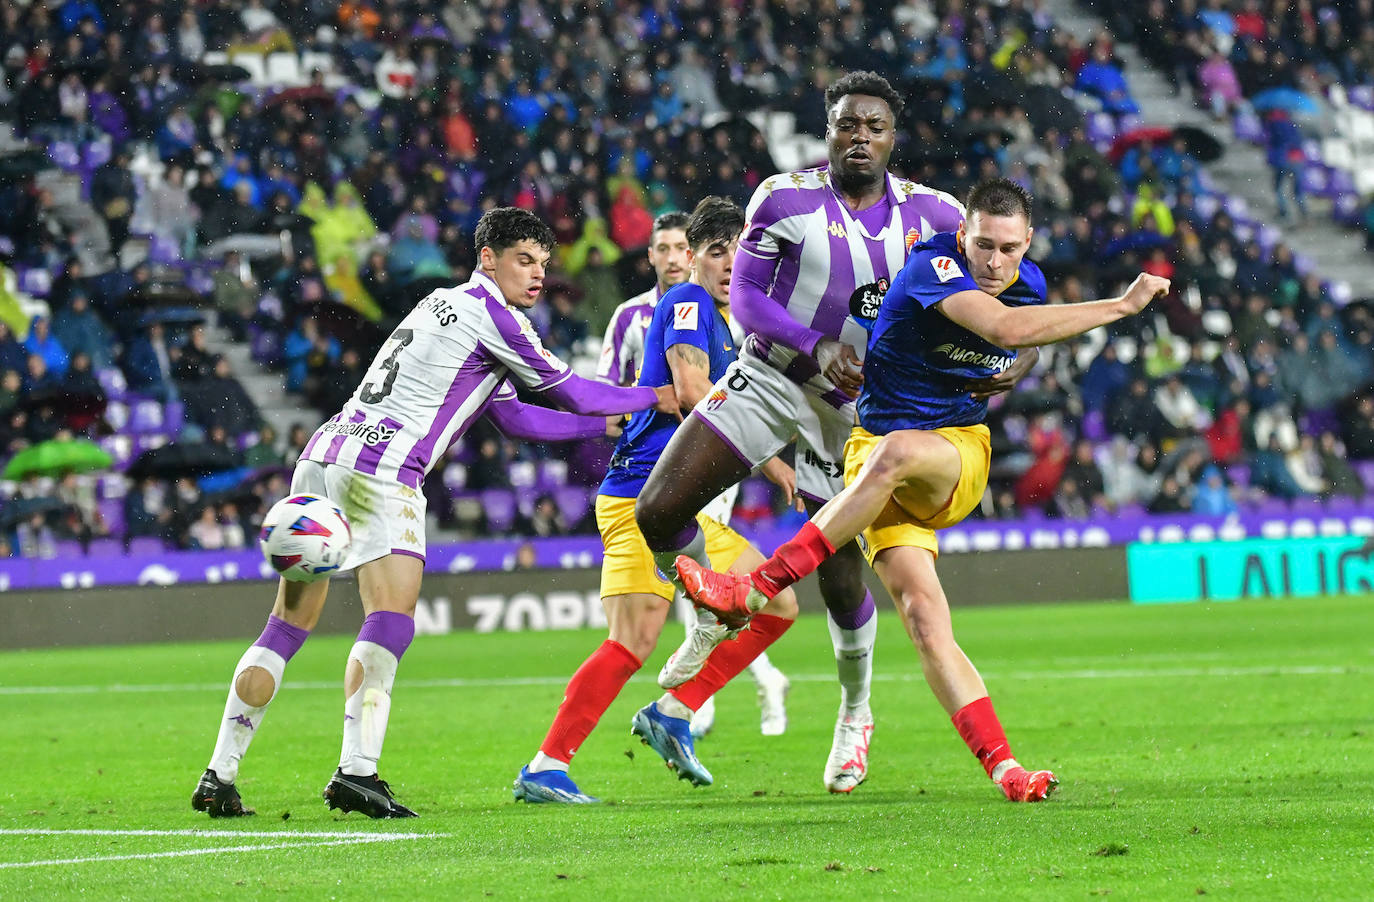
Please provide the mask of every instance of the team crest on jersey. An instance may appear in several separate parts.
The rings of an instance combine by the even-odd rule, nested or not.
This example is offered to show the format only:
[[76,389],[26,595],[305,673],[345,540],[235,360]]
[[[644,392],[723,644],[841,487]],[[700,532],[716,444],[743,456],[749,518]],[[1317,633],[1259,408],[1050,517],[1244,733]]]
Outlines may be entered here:
[[683,302],[673,304],[674,320],[674,328],[680,330],[695,330],[698,326],[698,302]]
[[914,227],[909,229],[905,236],[905,250],[909,253],[912,248],[920,239],[920,231]]
[[850,312],[856,318],[862,320],[874,320],[878,315],[882,301],[889,287],[889,282],[886,278],[861,286],[852,294],[849,302]]
[[932,259],[931,264],[935,271],[936,276],[942,284],[962,274],[961,269],[953,258],[946,256],[940,256]]
[[728,396],[725,390],[721,389],[715,391],[708,397],[706,405],[706,410],[714,410],[718,408],[724,403]]

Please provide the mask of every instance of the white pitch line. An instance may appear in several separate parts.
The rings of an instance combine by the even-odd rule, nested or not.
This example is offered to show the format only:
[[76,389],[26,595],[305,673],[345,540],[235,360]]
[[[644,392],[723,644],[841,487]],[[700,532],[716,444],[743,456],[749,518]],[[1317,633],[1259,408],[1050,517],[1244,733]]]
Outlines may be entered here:
[[259,833],[242,831],[181,829],[175,830],[62,829],[19,828],[15,829],[0,829],[0,835],[21,836],[48,836],[61,835],[84,836],[193,837],[218,838],[290,838],[294,841],[116,855],[107,855],[33,861],[0,862],[0,869],[10,869],[81,864],[112,861],[124,861],[239,853],[298,848],[309,848],[389,842],[430,838],[447,838],[451,833],[380,833],[313,831],[266,831]]
[[[1175,678],[1259,676],[1265,675],[1291,676],[1353,675],[1374,673],[1374,667],[1358,664],[1342,665],[1260,665],[1244,667],[1113,668],[1092,668],[1051,670],[983,671],[985,678],[1022,681]],[[227,685],[223,683],[186,683],[182,684],[125,684],[53,686],[0,686],[0,696],[55,695],[116,693],[166,693],[210,691],[223,692]],[[452,678],[404,681],[405,689],[452,688],[495,688],[525,686],[566,686],[568,675],[512,678]],[[340,683],[336,681],[286,681],[282,687],[287,690],[338,691]],[[908,673],[872,675],[875,682],[916,682],[924,680],[921,674],[915,671]],[[795,682],[829,682],[835,680],[834,673],[788,673],[789,679]],[[651,682],[652,676],[638,676],[632,682]]]
[[0,835],[29,836],[59,836],[63,835],[84,836],[192,837],[213,838],[299,838],[399,840],[429,838],[447,838],[451,834],[418,832],[398,833],[383,833],[364,831],[295,831],[287,830],[265,831],[239,830],[210,830],[191,828],[167,830],[141,829],[86,829],[80,828],[64,829],[42,828],[0,828]]

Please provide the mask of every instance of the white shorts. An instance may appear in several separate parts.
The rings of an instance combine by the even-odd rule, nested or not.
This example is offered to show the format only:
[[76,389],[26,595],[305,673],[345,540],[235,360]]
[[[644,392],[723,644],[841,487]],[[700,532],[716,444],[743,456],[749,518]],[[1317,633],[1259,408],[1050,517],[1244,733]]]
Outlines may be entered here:
[[351,541],[348,555],[340,569],[348,570],[390,554],[402,554],[424,559],[426,500],[421,490],[411,488],[396,481],[358,472],[348,467],[301,459],[295,466],[291,487],[292,493],[308,493],[326,496],[343,510],[351,528]]
[[844,489],[844,448],[857,419],[853,401],[837,408],[784,376],[771,365],[743,354],[692,411],[754,470],[796,439],[795,468],[799,494],[824,503]]

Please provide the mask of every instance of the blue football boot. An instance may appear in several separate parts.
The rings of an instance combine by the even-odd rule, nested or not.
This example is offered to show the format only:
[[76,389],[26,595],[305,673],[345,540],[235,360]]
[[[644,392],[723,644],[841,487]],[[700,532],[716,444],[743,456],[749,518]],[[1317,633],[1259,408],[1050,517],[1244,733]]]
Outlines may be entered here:
[[690,722],[685,719],[667,716],[658,709],[656,703],[652,703],[636,713],[632,720],[632,734],[638,736],[664,759],[670,769],[676,771],[680,779],[686,779],[696,786],[711,785],[713,777],[695,756]]
[[566,772],[554,770],[531,772],[526,765],[513,783],[514,800],[536,803],[588,804],[600,802],[597,798],[582,793]]

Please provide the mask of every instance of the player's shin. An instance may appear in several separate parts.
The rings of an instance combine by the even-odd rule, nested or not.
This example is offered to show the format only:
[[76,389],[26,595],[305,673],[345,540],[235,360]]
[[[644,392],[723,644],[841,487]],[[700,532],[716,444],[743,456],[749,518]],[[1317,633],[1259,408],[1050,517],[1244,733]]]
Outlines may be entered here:
[[642,661],[617,641],[608,639],[582,664],[570,680],[554,721],[529,769],[532,773],[547,770],[566,770],[574,755],[595,727],[604,713],[630,678],[642,665]]
[[239,660],[232,679],[214,750],[208,766],[223,783],[233,783],[236,778],[240,760],[247,750],[265,714],[266,708],[279,690],[286,664],[300,648],[309,634],[308,630],[295,626],[275,616],[270,616],[261,635]]
[[858,609],[840,614],[828,610],[827,621],[835,654],[838,678],[842,688],[842,707],[851,712],[867,707],[872,677],[872,653],[876,636],[876,606],[872,595],[865,590],[864,600]]
[[370,776],[377,774],[377,763],[383,747],[390,711],[390,698],[399,661],[413,639],[414,619],[405,614],[388,611],[377,611],[368,615],[350,652],[345,690],[357,683],[346,697],[340,768],[345,775]]
[[717,645],[698,674],[692,679],[669,691],[659,702],[660,711],[671,716],[689,718],[703,703],[743,670],[789,629],[795,621],[761,612],[750,621],[749,628],[741,631],[736,639]]
[[751,583],[767,598],[772,599],[780,592],[808,575],[835,553],[836,548],[814,522],[808,521],[792,539],[777,548],[771,557],[750,574]]

